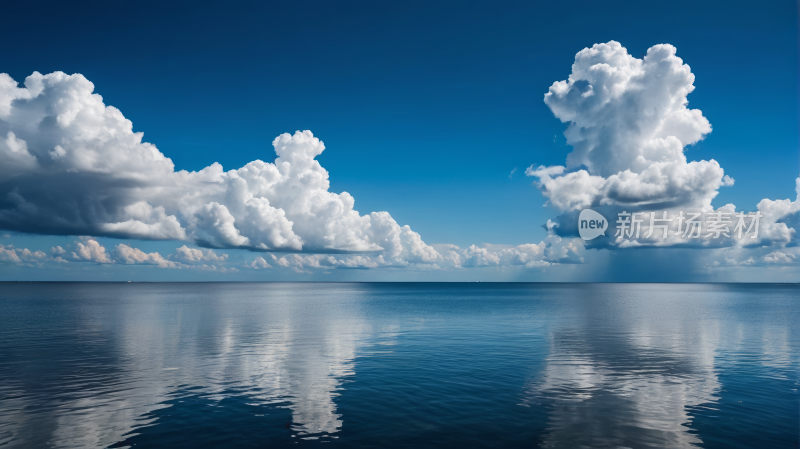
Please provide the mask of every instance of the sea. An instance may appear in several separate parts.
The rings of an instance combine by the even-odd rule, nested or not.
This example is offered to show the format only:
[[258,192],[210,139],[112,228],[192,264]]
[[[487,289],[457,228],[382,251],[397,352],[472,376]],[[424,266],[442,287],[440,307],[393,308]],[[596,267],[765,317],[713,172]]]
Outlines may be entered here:
[[0,283],[0,448],[163,448],[334,447],[353,448],[586,448],[797,448],[800,436],[800,284],[374,283],[11,283]]

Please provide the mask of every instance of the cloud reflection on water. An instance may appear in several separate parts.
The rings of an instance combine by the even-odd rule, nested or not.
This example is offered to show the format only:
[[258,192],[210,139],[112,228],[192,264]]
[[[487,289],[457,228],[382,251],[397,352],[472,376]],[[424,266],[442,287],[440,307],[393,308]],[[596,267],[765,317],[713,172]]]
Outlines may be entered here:
[[629,293],[631,287],[626,287],[626,292],[615,292],[613,286],[603,286],[594,296],[575,322],[563,323],[550,330],[550,352],[540,373],[526,386],[523,404],[543,406],[549,410],[548,428],[543,438],[542,447],[687,447],[702,444],[699,435],[690,428],[692,417],[690,408],[701,405],[711,406],[718,401],[721,386],[715,366],[715,353],[720,345],[719,322],[701,318],[704,311],[690,304],[685,305],[696,313],[692,319],[692,311],[676,315],[668,305],[676,300],[661,292],[649,290],[660,286],[639,286],[645,298],[634,304],[617,294]]
[[6,287],[0,309],[8,319],[0,330],[0,442],[10,446],[99,447],[161,444],[170,447],[276,445],[287,445],[301,439],[333,440],[344,446],[523,446],[539,443],[545,447],[614,446],[688,447],[711,441],[739,444],[741,434],[767,448],[789,441],[796,418],[798,349],[796,287],[701,285],[530,285],[192,284],[112,285],[24,286],[15,300],[14,286]]
[[[5,394],[19,403],[7,402],[3,408],[21,410],[38,408],[25,401],[58,402],[58,407],[40,408],[37,414],[23,414],[17,423],[5,419],[3,432],[11,442],[22,435],[40,434],[34,440],[56,447],[106,447],[141,432],[143,427],[157,423],[152,412],[168,407],[177,394],[188,391],[219,402],[229,396],[246,397],[249,403],[291,409],[291,430],[301,437],[313,438],[334,434],[340,430],[342,421],[335,402],[344,381],[354,374],[354,359],[363,342],[372,335],[372,328],[362,320],[353,304],[333,303],[320,305],[313,300],[322,292],[309,291],[306,297],[274,298],[282,293],[279,289],[264,297],[235,302],[223,299],[231,293],[220,292],[219,301],[197,305],[165,303],[161,293],[156,291],[131,301],[123,296],[119,312],[100,314],[87,303],[81,327],[70,332],[70,344],[91,348],[92,356],[77,361],[79,366],[60,374],[61,388],[74,377],[74,388],[58,397],[34,398],[37,392],[6,390]],[[259,301],[270,302],[270,307],[253,307],[251,313],[240,309],[254,306]],[[104,354],[116,361],[107,367],[98,353]]]

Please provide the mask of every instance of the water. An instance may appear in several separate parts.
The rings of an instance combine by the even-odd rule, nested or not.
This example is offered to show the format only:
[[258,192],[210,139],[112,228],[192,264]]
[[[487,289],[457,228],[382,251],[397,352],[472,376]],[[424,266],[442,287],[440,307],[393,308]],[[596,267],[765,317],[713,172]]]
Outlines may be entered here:
[[331,447],[797,447],[800,431],[800,394],[800,285],[519,284],[215,284],[116,284],[0,283],[0,446],[7,447]]

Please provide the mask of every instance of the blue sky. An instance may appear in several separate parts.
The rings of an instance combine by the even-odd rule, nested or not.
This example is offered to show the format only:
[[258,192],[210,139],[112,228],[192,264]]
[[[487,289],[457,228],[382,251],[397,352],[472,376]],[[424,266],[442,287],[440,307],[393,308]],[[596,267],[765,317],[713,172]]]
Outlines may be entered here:
[[[361,215],[387,210],[398,224],[410,226],[428,245],[523,245],[548,238],[542,224],[560,214],[525,173],[526,167],[563,165],[571,149],[563,135],[566,126],[542,100],[553,82],[567,79],[577,52],[598,43],[617,41],[635,58],[641,58],[655,44],[670,43],[695,77],[688,108],[701,110],[714,130],[684,150],[689,161],[716,159],[736,185],[720,188],[713,207],[734,203],[738,209],[753,210],[760,199],[795,199],[795,180],[799,175],[797,96],[798,38],[796,1],[758,3],[714,2],[671,2],[667,5],[635,2],[587,2],[570,4],[519,2],[416,2],[390,3],[356,2],[228,3],[44,4],[34,13],[22,3],[5,6],[7,21],[0,33],[6,44],[0,70],[21,84],[30,73],[82,73],[107,104],[115,107],[180,170],[199,170],[217,161],[228,171],[254,160],[274,161],[273,139],[280,134],[310,129],[327,147],[317,159],[330,174],[330,192],[350,192]],[[642,255],[609,249],[588,251],[584,263],[535,270],[510,267],[427,269],[289,270],[246,270],[230,273],[162,269],[140,265],[79,263],[33,266],[0,263],[0,279],[259,280],[263,279],[356,280],[721,280],[742,275],[673,271],[667,277],[630,269]],[[0,243],[51,253],[51,247],[73,245],[76,237],[21,233],[14,229]],[[96,238],[109,249],[120,243],[165,256],[190,241]],[[790,266],[752,268],[744,278],[794,280],[798,270]],[[260,253],[230,248],[213,250],[228,255],[231,268],[250,261]],[[656,249],[650,257],[698,259],[693,249]],[[794,240],[776,250],[792,251]]]

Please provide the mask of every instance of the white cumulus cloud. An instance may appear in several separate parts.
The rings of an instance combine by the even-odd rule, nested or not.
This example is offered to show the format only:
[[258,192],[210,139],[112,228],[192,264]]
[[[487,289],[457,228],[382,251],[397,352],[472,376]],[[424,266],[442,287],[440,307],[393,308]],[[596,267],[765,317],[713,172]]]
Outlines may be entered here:
[[263,257],[259,256],[258,256],[249,264],[244,265],[249,268],[255,269],[263,269],[272,268],[272,267]]
[[[173,163],[152,144],[143,141],[143,133],[133,131],[133,124],[116,108],[105,105],[101,96],[93,92],[95,86],[80,74],[69,75],[59,72],[44,75],[33,73],[21,88],[6,73],[0,76],[0,228],[46,234],[68,234],[147,239],[173,239],[190,241],[206,247],[322,253],[381,253],[390,264],[434,263],[440,256],[407,226],[399,226],[387,211],[362,215],[354,209],[355,201],[351,194],[329,192],[328,172],[314,159],[325,150],[325,145],[309,131],[279,135],[272,143],[278,158],[272,163],[256,160],[239,169],[226,171],[216,163],[196,172],[176,171]],[[75,252],[79,259],[108,263],[103,257]]]
[[192,263],[203,262],[211,262],[222,263],[228,260],[228,254],[218,254],[211,250],[210,249],[204,250],[196,248],[191,248],[185,245],[184,245],[176,249],[176,253],[170,257],[181,261]]
[[574,150],[567,156],[567,166],[529,168],[525,174],[537,177],[544,194],[555,207],[564,210],[577,209],[605,204],[630,205],[652,204],[709,207],[720,186],[734,184],[715,160],[687,162],[684,152],[686,146],[697,142],[712,130],[710,124],[698,109],[689,109],[687,95],[694,90],[694,77],[689,67],[677,56],[675,47],[665,44],[651,47],[643,59],[634,58],[616,41],[584,49],[577,54],[568,80],[554,82],[543,100],[561,121],[569,124],[564,136]]
[[771,264],[788,264],[793,262],[797,257],[793,254],[779,251],[775,251],[762,257],[761,259],[764,263]]
[[32,251],[26,248],[15,248],[14,245],[4,245],[0,244],[0,262],[21,263],[39,263],[49,258],[43,251]]
[[100,244],[97,240],[88,237],[83,239],[83,241],[76,242],[76,250],[71,253],[72,259],[76,261],[97,262],[95,263],[107,264],[116,263],[109,256],[106,251],[106,248]]
[[168,260],[161,256],[158,252],[146,253],[141,250],[125,244],[118,244],[115,248],[116,259],[121,263],[130,264],[145,264],[156,265],[163,268],[179,268],[181,264],[173,261]]
[[[686,147],[703,139],[713,129],[700,110],[688,108],[688,96],[694,89],[694,77],[689,66],[676,56],[676,47],[666,44],[652,46],[642,59],[634,58],[616,41],[584,48],[577,54],[568,79],[554,83],[543,98],[558,119],[568,124],[564,134],[573,149],[564,166],[530,166],[525,174],[537,178],[537,184],[550,204],[562,212],[555,227],[547,224],[560,235],[569,235],[577,228],[577,211],[591,207],[603,212],[613,225],[620,212],[646,212],[639,236],[614,238],[614,226],[609,232],[611,239],[594,241],[589,245],[634,248],[650,246],[690,246],[707,248],[773,246],[781,248],[797,239],[795,228],[800,222],[800,177],[797,181],[798,200],[762,200],[754,212],[760,213],[758,239],[738,238],[732,232],[738,222],[736,205],[729,204],[716,208],[711,205],[721,186],[734,186],[734,179],[727,175],[715,160],[689,161],[685,155]],[[680,222],[676,218],[682,211],[700,213],[704,227],[699,239],[686,239],[674,234]],[[711,216],[721,212],[731,220],[728,236],[709,233],[706,225]],[[668,238],[661,238],[663,231],[650,232],[650,213],[655,211],[660,219],[662,211],[667,211],[674,220],[668,224]]]

